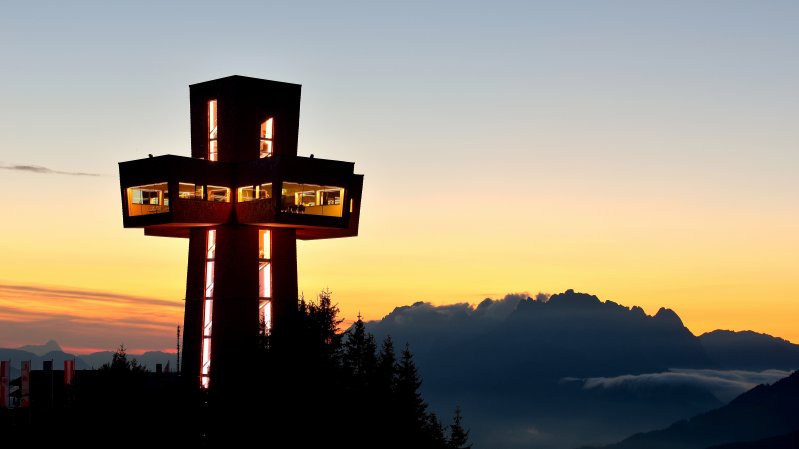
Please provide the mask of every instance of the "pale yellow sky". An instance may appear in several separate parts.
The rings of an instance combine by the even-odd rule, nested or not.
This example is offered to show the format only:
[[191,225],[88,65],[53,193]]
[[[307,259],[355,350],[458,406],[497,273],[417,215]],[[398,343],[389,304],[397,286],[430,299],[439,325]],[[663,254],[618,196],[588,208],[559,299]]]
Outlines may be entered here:
[[[702,2],[681,1],[643,5],[579,2],[403,3],[403,8],[379,4],[354,9],[320,4],[314,9],[285,4],[219,10],[146,3],[122,10],[83,3],[38,8],[24,3],[0,2],[0,98],[0,211],[0,321],[0,347],[57,338],[66,347],[113,349],[124,338],[140,349],[171,348],[184,297],[186,241],[150,237],[122,227],[116,163],[155,154],[189,154],[188,84],[236,74],[303,84],[299,154],[352,161],[365,177],[361,232],[358,238],[298,243],[300,288],[308,297],[329,286],[345,318],[379,319],[396,307],[421,300],[441,304],[501,297],[510,292],[560,292],[570,288],[655,313],[661,305],[675,310],[695,334],[715,329],[753,329],[799,342],[799,202],[799,139],[795,130],[799,117],[798,6],[792,3]],[[109,302],[106,312],[100,299],[86,303],[53,290],[93,291]],[[56,171],[99,173],[97,177],[13,170],[17,165],[39,165]],[[169,301],[169,305],[120,299],[113,295]],[[126,318],[156,325],[139,333]],[[275,36],[287,37],[278,42],[263,35],[266,17]]]

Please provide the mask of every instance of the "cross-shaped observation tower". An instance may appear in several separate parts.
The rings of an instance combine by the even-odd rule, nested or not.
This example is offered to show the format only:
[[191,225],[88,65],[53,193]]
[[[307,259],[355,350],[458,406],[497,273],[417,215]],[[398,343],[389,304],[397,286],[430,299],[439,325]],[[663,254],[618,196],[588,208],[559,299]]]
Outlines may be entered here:
[[197,386],[235,393],[256,352],[260,333],[289,333],[298,306],[296,238],[306,240],[357,236],[364,175],[354,174],[354,163],[297,156],[301,85],[235,76],[190,85],[191,157],[167,155],[119,163],[124,228],[144,228],[144,235],[189,238],[182,374]]

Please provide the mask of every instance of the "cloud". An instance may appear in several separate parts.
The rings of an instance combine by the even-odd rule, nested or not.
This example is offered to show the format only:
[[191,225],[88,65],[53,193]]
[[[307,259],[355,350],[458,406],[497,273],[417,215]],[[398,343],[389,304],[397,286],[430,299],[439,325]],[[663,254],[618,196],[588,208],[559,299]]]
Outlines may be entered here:
[[67,349],[81,347],[112,349],[123,342],[132,349],[162,349],[171,347],[176,325],[182,322],[183,301],[152,298],[98,291],[40,286],[5,284],[0,284],[0,346],[12,347],[54,339],[58,341]]
[[641,390],[664,386],[686,386],[702,388],[708,390],[721,401],[727,402],[744,392],[749,390],[760,384],[770,384],[790,375],[791,371],[773,369],[762,371],[692,369],[672,369],[664,372],[633,375],[632,374],[610,377],[597,377],[580,379],[576,378],[564,378],[563,382],[583,382],[583,389],[624,389]]
[[[383,321],[389,321],[398,324],[408,324],[413,323],[418,325],[427,323],[437,325],[441,321],[449,321],[467,319],[484,319],[488,321],[501,320],[511,314],[519,302],[529,298],[529,293],[514,293],[506,295],[503,299],[495,300],[487,297],[476,306],[465,303],[460,303],[436,306],[427,302],[417,302],[409,306],[396,307],[390,314],[383,318]],[[545,294],[539,293],[535,298],[547,298]]]
[[66,171],[54,170],[46,167],[35,165],[0,165],[0,169],[14,171],[18,171],[42,174],[53,174],[75,176],[102,176],[98,173],[80,172]]

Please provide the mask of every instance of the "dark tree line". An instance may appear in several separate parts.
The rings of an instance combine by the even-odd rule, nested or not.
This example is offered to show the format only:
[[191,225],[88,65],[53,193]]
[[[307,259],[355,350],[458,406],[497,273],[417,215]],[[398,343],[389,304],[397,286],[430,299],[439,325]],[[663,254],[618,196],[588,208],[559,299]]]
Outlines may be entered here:
[[360,316],[348,332],[340,333],[337,328],[341,323],[336,305],[332,303],[329,291],[323,291],[316,302],[300,299],[297,332],[289,336],[263,336],[261,368],[265,380],[261,394],[265,402],[271,402],[269,418],[288,440],[302,445],[341,444],[351,447],[379,447],[453,449],[469,448],[468,431],[463,427],[460,409],[456,410],[452,422],[445,427],[435,413],[430,412],[419,391],[422,381],[407,344],[397,355],[390,336],[378,345],[373,335],[367,332]]
[[468,432],[463,426],[460,410],[456,409],[451,423],[445,425],[429,409],[419,391],[422,381],[407,344],[398,354],[390,337],[378,344],[359,318],[348,332],[339,332],[339,309],[331,302],[330,291],[324,291],[317,301],[300,300],[297,312],[283,334],[262,332],[256,360],[243,360],[241,364],[242,388],[238,397],[213,397],[214,393],[198,389],[195,383],[174,375],[151,373],[127,355],[124,346],[120,346],[109,363],[96,370],[81,371],[68,391],[69,400],[60,407],[34,407],[16,414],[0,414],[0,429],[10,442],[27,442],[34,434],[37,444],[55,444],[78,429],[90,426],[92,432],[80,442],[82,447],[105,447],[133,443],[119,439],[129,430],[158,446],[222,448],[233,447],[309,447],[469,449]]

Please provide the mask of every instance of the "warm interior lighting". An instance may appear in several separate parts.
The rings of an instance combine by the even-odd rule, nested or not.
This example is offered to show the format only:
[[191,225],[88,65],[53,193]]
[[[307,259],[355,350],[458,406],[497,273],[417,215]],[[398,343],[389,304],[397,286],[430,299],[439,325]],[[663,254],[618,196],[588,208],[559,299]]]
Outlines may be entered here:
[[250,186],[239,187],[237,190],[238,193],[237,198],[237,202],[245,202],[263,199],[267,199],[271,198],[272,188],[272,183],[265,183],[265,184]]
[[190,183],[180,182],[179,187],[178,198],[183,199],[196,199],[203,200],[203,186]]
[[259,231],[259,299],[259,311],[264,332],[269,333],[272,327],[271,308],[272,279],[271,278],[271,231],[267,229]]
[[136,186],[127,188],[128,215],[131,216],[145,215],[159,213],[169,212],[169,199],[168,186],[166,182],[153,184]]
[[218,131],[217,108],[217,100],[212,100],[208,102],[208,111],[209,119],[208,123],[209,135],[209,142],[208,159],[212,161],[218,161]]
[[273,118],[269,118],[261,124],[260,135],[260,158],[272,157],[273,153],[273,128],[274,122]]
[[342,216],[342,203],[345,193],[345,189],[341,187],[305,184],[301,184],[289,182],[284,182],[283,185],[281,203],[281,211],[283,212],[340,217]]
[[209,260],[215,259],[216,235],[216,230],[209,230],[207,234],[207,252],[206,259]]
[[245,187],[239,187],[237,190],[237,202],[243,202],[252,201],[256,199],[256,188],[253,186],[247,186]]
[[261,199],[268,199],[272,197],[272,183],[265,183],[258,186],[256,186],[256,187],[258,194],[258,198]]
[[209,230],[207,233],[206,256],[205,285],[205,296],[203,302],[203,318],[202,339],[201,362],[201,387],[208,388],[210,381],[212,318],[214,286],[214,271],[216,243],[216,230]]
[[271,260],[271,230],[261,230],[259,233],[259,258],[263,260]]
[[262,332],[266,334],[270,333],[272,326],[272,319],[271,300],[261,300],[259,303],[259,319]]
[[230,188],[218,186],[207,185],[207,201],[224,202],[230,202]]
[[267,298],[271,297],[271,263],[267,261],[259,261],[259,297],[263,298]]
[[214,287],[214,265],[216,263],[212,260],[208,260],[210,261],[206,261],[206,272],[205,295],[207,297],[213,297]]

